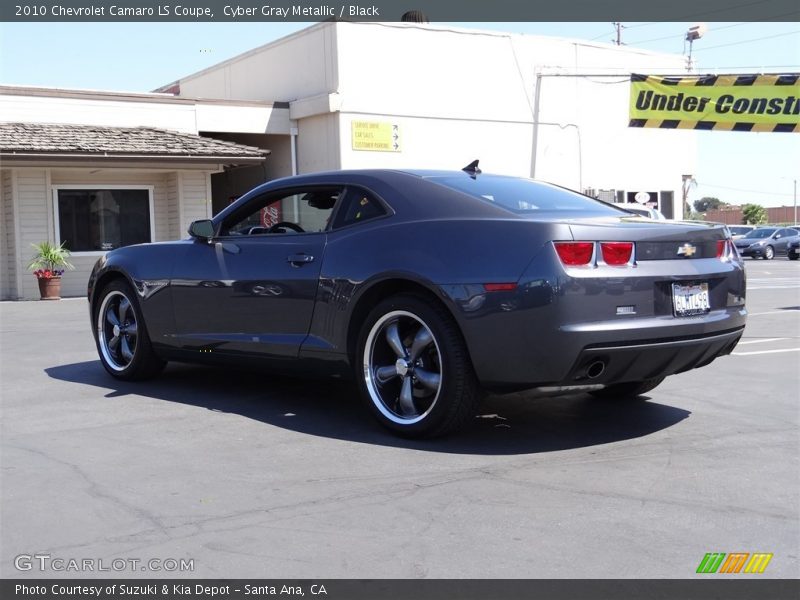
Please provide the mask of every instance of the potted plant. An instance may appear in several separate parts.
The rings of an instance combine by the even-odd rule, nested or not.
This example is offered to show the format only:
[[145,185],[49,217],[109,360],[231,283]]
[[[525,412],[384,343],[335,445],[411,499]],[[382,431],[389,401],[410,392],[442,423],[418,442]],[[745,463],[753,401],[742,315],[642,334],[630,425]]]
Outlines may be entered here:
[[73,265],[67,260],[71,252],[63,245],[54,245],[47,241],[32,245],[36,252],[28,267],[37,279],[42,300],[60,300],[61,278],[65,269],[74,269]]

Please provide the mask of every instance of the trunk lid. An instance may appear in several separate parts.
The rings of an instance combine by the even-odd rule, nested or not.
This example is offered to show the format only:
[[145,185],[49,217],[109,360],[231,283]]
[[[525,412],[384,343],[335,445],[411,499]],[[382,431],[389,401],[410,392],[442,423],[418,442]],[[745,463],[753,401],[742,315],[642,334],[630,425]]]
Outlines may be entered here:
[[655,221],[645,218],[626,216],[563,220],[569,227],[575,241],[623,241],[634,242],[636,260],[657,260],[715,258],[718,253],[717,242],[728,238],[725,226],[712,223],[676,221]]

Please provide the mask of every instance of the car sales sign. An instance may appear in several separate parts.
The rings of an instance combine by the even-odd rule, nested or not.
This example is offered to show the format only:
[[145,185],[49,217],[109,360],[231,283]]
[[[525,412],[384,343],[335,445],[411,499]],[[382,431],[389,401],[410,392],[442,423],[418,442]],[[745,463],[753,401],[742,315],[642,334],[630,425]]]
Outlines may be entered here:
[[362,151],[395,152],[401,152],[400,125],[395,123],[378,121],[351,121],[352,149]]
[[676,77],[632,74],[630,88],[629,126],[654,128],[768,132],[800,132],[800,73],[785,74],[743,75],[711,75]]

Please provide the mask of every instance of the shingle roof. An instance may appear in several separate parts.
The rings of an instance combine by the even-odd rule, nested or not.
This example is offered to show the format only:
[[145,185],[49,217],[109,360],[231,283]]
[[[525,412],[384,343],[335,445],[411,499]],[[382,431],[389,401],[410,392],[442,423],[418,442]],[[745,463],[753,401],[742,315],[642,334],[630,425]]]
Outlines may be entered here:
[[79,155],[89,157],[156,157],[198,159],[202,158],[227,159],[263,160],[271,151],[264,149],[195,135],[147,127],[114,127],[37,123],[0,123],[0,154],[7,157],[17,155]]

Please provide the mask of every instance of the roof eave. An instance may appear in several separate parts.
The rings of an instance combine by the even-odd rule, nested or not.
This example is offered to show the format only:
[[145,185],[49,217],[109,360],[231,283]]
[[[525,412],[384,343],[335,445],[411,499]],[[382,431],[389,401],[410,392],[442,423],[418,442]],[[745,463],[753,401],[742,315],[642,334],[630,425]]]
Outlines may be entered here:
[[99,160],[105,162],[139,162],[168,163],[184,163],[189,162],[238,165],[245,165],[260,164],[266,160],[269,150],[264,156],[256,157],[249,157],[222,155],[154,155],[132,154],[109,154],[32,152],[20,152],[0,150],[0,158],[26,161],[49,160],[81,161],[94,162]]

